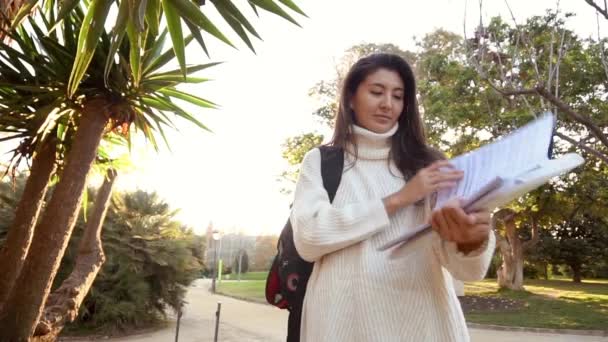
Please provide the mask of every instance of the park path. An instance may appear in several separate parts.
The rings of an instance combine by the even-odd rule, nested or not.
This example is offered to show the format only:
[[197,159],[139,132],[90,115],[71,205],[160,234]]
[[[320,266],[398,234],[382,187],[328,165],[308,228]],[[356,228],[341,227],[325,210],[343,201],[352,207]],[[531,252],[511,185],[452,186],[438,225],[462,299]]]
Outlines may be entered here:
[[[187,304],[180,325],[179,342],[196,342],[213,341],[215,325],[215,313],[218,301],[222,304],[218,342],[283,342],[286,333],[287,315],[285,310],[280,310],[268,305],[247,302],[227,297],[212,294],[208,291],[210,283],[206,280],[197,280],[189,290],[186,298]],[[470,329],[472,342],[523,342],[527,341],[542,342],[608,342],[608,337],[555,334],[490,330],[482,329]],[[103,340],[110,342],[175,342],[175,321],[169,327],[155,332],[128,337]],[[83,342],[88,340],[78,340],[70,339],[69,342]]]

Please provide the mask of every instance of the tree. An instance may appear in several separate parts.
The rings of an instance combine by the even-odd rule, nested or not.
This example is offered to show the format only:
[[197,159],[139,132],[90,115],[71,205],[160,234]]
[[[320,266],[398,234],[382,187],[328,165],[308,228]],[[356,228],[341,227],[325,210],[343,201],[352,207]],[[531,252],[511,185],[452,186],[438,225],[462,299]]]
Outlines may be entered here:
[[[532,17],[523,24],[510,25],[497,18],[493,18],[487,26],[480,23],[473,38],[467,40],[467,47],[469,58],[483,82],[513,106],[520,106],[531,111],[550,110],[560,114],[559,128],[556,134],[561,140],[573,145],[583,153],[608,163],[608,135],[603,128],[607,116],[604,87],[608,81],[608,64],[606,57],[605,39],[598,36],[597,40],[590,38],[584,40],[566,28],[565,23],[573,14],[568,13],[564,15],[557,11],[548,10],[545,16]],[[591,0],[586,2],[592,4]]]
[[240,249],[238,253],[234,260],[232,268],[233,272],[235,272],[239,273],[240,269],[240,273],[247,273],[249,270],[249,258],[247,253],[244,249]]
[[40,340],[55,341],[66,323],[74,321],[78,315],[80,307],[96,276],[106,259],[102,245],[101,236],[103,225],[110,201],[112,190],[117,174],[115,170],[109,169],[102,185],[98,191],[95,202],[95,208],[85,227],[83,235],[80,240],[76,262],[70,275],[47,299],[42,317],[38,323],[34,333],[34,337],[41,336]]
[[[497,232],[497,246],[502,258],[502,263],[497,272],[498,285],[502,288],[508,288],[514,290],[523,290],[523,281],[524,259],[525,253],[531,249],[538,242],[539,238],[538,225],[537,218],[532,214],[530,218],[531,222],[520,222],[525,211],[516,212],[512,209],[508,208],[503,208],[493,214],[493,224]],[[519,235],[518,226],[521,227],[526,223],[532,226],[531,231],[532,239],[523,242]],[[497,224],[498,221],[503,221],[505,227],[503,231],[499,230]]]
[[56,166],[56,144],[49,142],[34,157],[33,165],[30,171],[30,175],[27,180],[23,194],[16,208],[12,228],[8,231],[8,235],[5,243],[0,250],[0,259],[5,260],[0,265],[0,274],[4,274],[0,279],[0,311],[2,304],[6,299],[16,280],[20,272],[26,257],[34,232],[34,227],[42,207],[51,177],[55,174]]
[[5,35],[4,31],[10,30],[10,20],[6,19],[14,18],[19,10],[23,5],[24,0],[15,0],[11,1],[4,1],[0,3],[0,40],[5,40]]
[[[126,35],[130,43],[128,49],[131,56],[136,59],[140,57],[140,48],[149,36],[157,37],[163,18],[171,37],[173,50],[184,77],[188,74],[185,57],[185,47],[191,38],[195,38],[208,56],[208,52],[201,31],[204,31],[230,46],[234,46],[216,26],[213,22],[206,17],[201,8],[206,1],[168,0],[132,1],[108,0],[95,0],[91,2],[77,1],[63,2],[59,0],[44,0],[18,1],[8,2],[8,8],[0,7],[7,16],[0,17],[0,28],[8,27],[15,28],[38,7],[53,11],[52,21],[60,23],[74,13],[79,11],[83,4],[88,5],[84,19],[87,24],[78,28],[79,46],[70,76],[69,96],[74,95],[92,59],[100,34],[109,19],[114,18],[108,14],[114,4],[118,10],[115,22],[110,34],[111,41],[116,49]],[[250,49],[254,51],[249,34],[261,39],[255,29],[235,4],[228,0],[212,0],[211,3],[230,27]],[[249,4],[257,16],[259,8],[279,16],[297,25],[299,25],[288,13],[273,0],[250,0]],[[305,16],[304,12],[292,1],[279,1],[291,10]],[[184,39],[182,24],[187,26],[192,35]],[[106,70],[110,69],[112,58],[107,58],[105,66]],[[133,62],[134,74],[138,74],[138,64]]]
[[[182,306],[188,285],[200,274],[205,250],[201,243],[202,237],[193,234],[191,229],[183,225],[175,219],[176,211],[155,193],[136,191],[134,192],[114,193],[103,229],[102,240],[106,259],[80,309],[80,313],[74,325],[78,329],[84,329],[114,333],[128,331],[134,328],[144,328],[155,323],[166,314],[168,309],[177,310]],[[78,247],[89,221],[84,222],[81,215],[53,287],[57,287],[69,277],[73,264],[77,263]]]
[[551,217],[551,230],[542,236],[541,243],[536,252],[544,257],[545,261],[555,264],[564,264],[570,267],[574,282],[580,282],[585,272],[600,260],[608,259],[608,253],[605,248],[608,241],[608,221],[606,221],[605,209],[608,204],[608,193],[606,189],[608,182],[606,177],[608,168],[603,164],[598,163],[597,168],[593,167],[579,171],[575,176],[561,184],[562,189],[556,189],[548,206],[556,209],[548,213]]
[[[99,142],[110,128],[127,136],[131,125],[143,132],[152,144],[156,147],[155,131],[163,136],[162,127],[172,127],[172,121],[164,112],[171,112],[204,128],[202,124],[174,103],[172,97],[204,107],[214,107],[213,103],[174,88],[181,83],[198,83],[206,80],[187,76],[213,64],[185,67],[182,48],[194,38],[183,39],[178,12],[218,36],[222,35],[204,17],[198,8],[190,11],[192,2],[164,0],[162,5],[169,27],[159,34],[158,27],[160,1],[142,2],[137,16],[127,1],[119,2],[117,24],[110,34],[104,30],[105,18],[112,4],[110,0],[94,0],[88,7],[77,2],[63,3],[59,11],[54,1],[47,1],[36,18],[22,24],[22,20],[38,1],[27,2],[13,21],[14,31],[6,33],[18,46],[18,50],[2,44],[3,58],[0,63],[1,75],[1,96],[10,106],[1,108],[2,114],[21,125],[23,117],[42,118],[35,136],[31,136],[22,147],[27,151],[34,151],[49,143],[51,137],[57,136],[65,148],[65,161],[62,166],[60,179],[43,215],[37,224],[30,248],[37,253],[29,253],[13,287],[0,311],[0,325],[7,328],[0,332],[0,340],[26,340],[33,332],[39,318],[75,223],[88,173],[95,158]],[[181,69],[164,72],[157,71],[176,56]],[[168,32],[175,44],[171,50],[163,52],[161,47]],[[51,30],[56,24],[62,27],[60,33]],[[202,42],[197,28],[192,35]],[[24,138],[19,133],[11,138]],[[226,10],[234,15],[235,9]],[[122,39],[126,32],[128,41]],[[261,7],[269,7],[266,1]],[[143,13],[148,14],[145,21]]]
[[262,271],[266,271],[270,269],[271,263],[273,259],[276,254],[276,247],[278,239],[277,236],[266,235],[264,236],[258,236],[256,239],[255,249],[255,253],[252,260],[255,270]]
[[[545,17],[532,17],[524,24],[513,27],[494,17],[488,25],[480,25],[473,38],[465,40],[456,34],[439,30],[424,37],[419,43],[418,66],[421,102],[424,109],[425,120],[431,129],[431,140],[452,155],[462,153],[498,137],[527,122],[539,112],[550,109],[559,114],[553,146],[553,154],[557,155],[577,150],[591,160],[583,167],[593,173],[598,172],[596,160],[604,161],[602,155],[606,151],[599,138],[592,133],[592,127],[605,121],[605,102],[597,100],[606,78],[600,60],[602,45],[592,39],[581,39],[565,28],[563,18],[550,11]],[[502,211],[506,218],[504,234],[498,226],[498,246],[504,260],[499,275],[499,283],[506,287],[519,288],[523,272],[524,251],[542,234],[538,228],[552,230],[554,222],[568,221],[563,207],[549,205],[552,197],[575,185],[570,174],[514,202]],[[541,96],[525,97],[505,94],[504,89],[536,87],[539,75],[548,77],[544,84],[551,89],[551,94],[558,94],[562,100],[567,99],[571,109],[588,113],[592,121],[587,125],[573,119],[565,109]],[[557,33],[568,42],[568,50],[560,50],[558,43],[551,44]],[[532,237],[531,241],[522,243],[519,235]],[[575,142],[571,137],[580,137],[581,144]]]

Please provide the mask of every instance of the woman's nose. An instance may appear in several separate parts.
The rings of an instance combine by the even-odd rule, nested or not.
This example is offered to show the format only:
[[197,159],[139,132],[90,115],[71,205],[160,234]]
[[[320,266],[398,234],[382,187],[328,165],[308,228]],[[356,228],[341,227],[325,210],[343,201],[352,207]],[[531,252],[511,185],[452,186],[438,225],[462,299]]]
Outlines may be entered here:
[[391,96],[383,96],[381,103],[381,106],[382,108],[391,109],[393,104]]

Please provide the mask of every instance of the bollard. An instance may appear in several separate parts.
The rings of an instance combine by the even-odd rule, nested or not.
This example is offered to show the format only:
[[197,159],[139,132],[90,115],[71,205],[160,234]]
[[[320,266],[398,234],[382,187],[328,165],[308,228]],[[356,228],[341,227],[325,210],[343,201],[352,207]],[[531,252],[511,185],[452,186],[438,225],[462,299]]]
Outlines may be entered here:
[[182,315],[182,311],[181,307],[180,307],[177,314],[177,320],[176,329],[175,342],[178,342],[179,331],[180,323]]
[[221,302],[218,302],[217,306],[216,317],[215,333],[214,338],[214,342],[217,342],[218,340],[218,335],[219,325],[221,306]]

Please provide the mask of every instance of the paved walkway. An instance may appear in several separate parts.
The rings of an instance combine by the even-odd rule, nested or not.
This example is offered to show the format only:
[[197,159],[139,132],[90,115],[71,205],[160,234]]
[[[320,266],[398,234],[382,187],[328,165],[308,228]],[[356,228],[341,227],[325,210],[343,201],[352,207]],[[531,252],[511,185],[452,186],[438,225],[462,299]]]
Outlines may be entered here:
[[[246,302],[222,296],[209,294],[209,281],[199,280],[189,291],[186,299],[188,303],[181,321],[180,327],[179,342],[194,342],[213,341],[215,322],[215,313],[218,301],[222,303],[219,336],[218,340],[224,342],[283,342],[286,329],[287,316],[286,312],[267,305]],[[552,334],[471,329],[472,342],[523,342],[527,341],[542,342],[569,342],[573,341],[590,342],[608,342],[608,337]],[[119,342],[175,342],[175,323],[168,328],[152,333],[117,339],[109,339],[104,341]]]

